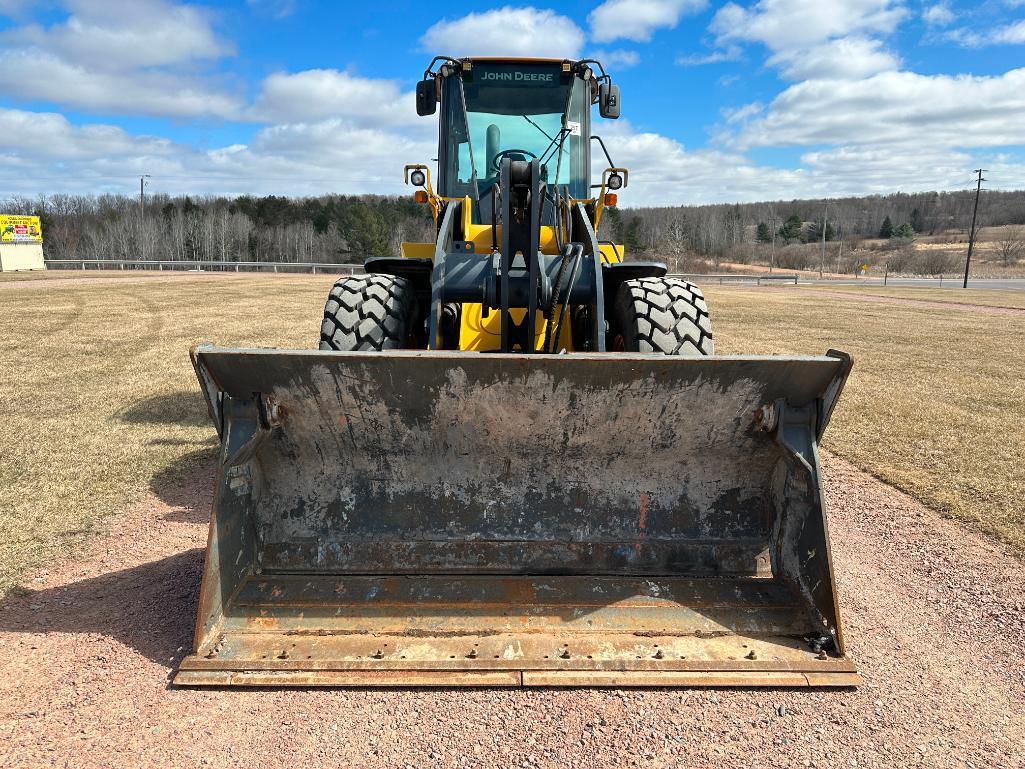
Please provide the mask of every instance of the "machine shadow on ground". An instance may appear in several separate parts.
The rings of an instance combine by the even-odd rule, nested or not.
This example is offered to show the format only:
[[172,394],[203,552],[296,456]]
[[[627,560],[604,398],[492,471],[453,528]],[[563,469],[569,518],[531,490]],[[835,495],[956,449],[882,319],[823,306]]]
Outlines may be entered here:
[[118,416],[122,421],[132,424],[166,424],[178,426],[203,427],[210,425],[210,418],[201,394],[198,389],[154,395],[135,401],[120,412]]
[[149,482],[150,491],[170,509],[161,516],[168,521],[205,525],[209,523],[212,506],[212,498],[215,482],[215,462],[218,448],[212,442],[208,447],[188,452],[167,466],[154,473]]
[[193,548],[162,559],[41,591],[15,591],[0,602],[0,632],[37,634],[60,633],[98,633],[115,639],[153,661],[171,670],[190,649],[203,559],[203,548]]

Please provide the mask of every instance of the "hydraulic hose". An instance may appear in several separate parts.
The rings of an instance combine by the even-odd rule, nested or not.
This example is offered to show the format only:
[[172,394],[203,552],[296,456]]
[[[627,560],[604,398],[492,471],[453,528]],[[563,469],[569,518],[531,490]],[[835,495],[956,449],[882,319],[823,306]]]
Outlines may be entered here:
[[[560,338],[566,313],[579,270],[583,249],[582,244],[572,244],[568,247],[573,249],[573,264],[571,269],[568,289],[560,313],[554,337],[549,337],[551,325],[554,314],[549,318],[546,330],[546,352],[552,353],[556,352],[557,344]],[[553,300],[553,309],[556,304]],[[554,298],[558,298],[557,293]]]

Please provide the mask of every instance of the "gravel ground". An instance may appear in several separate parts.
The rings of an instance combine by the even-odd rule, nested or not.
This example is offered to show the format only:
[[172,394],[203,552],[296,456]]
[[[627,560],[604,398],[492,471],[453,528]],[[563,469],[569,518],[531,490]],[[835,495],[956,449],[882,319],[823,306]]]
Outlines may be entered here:
[[139,766],[284,767],[330,765],[358,767],[692,767],[846,767],[851,766],[1008,767],[1024,765],[1020,753],[1025,734],[1025,630],[1022,564],[989,538],[941,517],[834,457],[825,458],[832,537],[848,643],[867,683],[857,691],[757,690],[202,690],[170,689],[168,675],[190,644],[212,481],[209,469],[179,488],[161,489],[111,521],[109,536],[94,539],[81,559],[38,576],[0,608],[0,767],[88,767]]

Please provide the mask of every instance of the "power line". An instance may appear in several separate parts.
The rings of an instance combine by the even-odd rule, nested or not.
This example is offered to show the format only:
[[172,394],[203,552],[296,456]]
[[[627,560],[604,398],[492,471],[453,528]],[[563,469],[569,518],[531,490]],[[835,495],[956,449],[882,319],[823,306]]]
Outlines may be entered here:
[[974,247],[976,232],[976,221],[982,182],[986,180],[981,175],[988,170],[980,168],[975,170],[977,177],[976,191],[970,233],[969,246],[966,261],[963,285],[963,288],[967,288],[968,282],[971,259]]

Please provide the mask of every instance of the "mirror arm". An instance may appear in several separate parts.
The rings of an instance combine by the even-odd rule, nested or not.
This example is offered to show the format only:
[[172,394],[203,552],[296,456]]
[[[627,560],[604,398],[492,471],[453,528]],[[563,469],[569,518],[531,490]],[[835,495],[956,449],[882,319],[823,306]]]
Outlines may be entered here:
[[611,157],[604,142],[600,136],[596,134],[592,134],[591,139],[593,141],[597,141],[601,147],[606,158],[608,162],[609,167],[615,167],[615,164],[611,158]]
[[456,58],[444,55],[436,55],[431,61],[424,73],[423,77],[424,81],[437,76],[437,73],[433,71],[435,64],[439,62],[445,62],[453,65],[457,67],[461,67],[461,62]]

